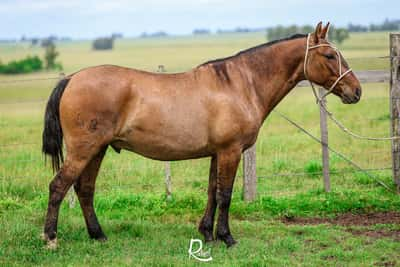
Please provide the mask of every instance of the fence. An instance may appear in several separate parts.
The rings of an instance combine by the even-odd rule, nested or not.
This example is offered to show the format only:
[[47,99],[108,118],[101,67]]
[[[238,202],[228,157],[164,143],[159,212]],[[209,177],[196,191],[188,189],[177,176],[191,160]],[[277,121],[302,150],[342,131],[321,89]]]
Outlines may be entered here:
[[[391,169],[393,170],[393,178],[398,187],[400,186],[400,140],[396,139],[392,140],[392,153],[393,167],[372,168],[364,169],[344,155],[329,146],[328,139],[327,114],[325,110],[320,107],[320,121],[321,139],[318,138],[311,134],[297,123],[278,111],[275,113],[293,125],[301,130],[315,141],[321,144],[322,152],[322,162],[323,167],[322,172],[315,173],[322,175],[324,187],[326,191],[330,191],[331,187],[330,180],[330,174],[345,173],[350,171],[330,171],[329,164],[329,151],[338,155],[356,169],[356,171],[365,172],[369,177],[378,181],[371,173],[373,172]],[[391,136],[400,136],[400,43],[400,34],[391,34],[391,43],[390,56],[378,57],[390,59],[391,65],[391,71],[370,71],[356,72],[357,76],[362,83],[385,83],[390,82],[390,88],[391,130]],[[250,202],[256,198],[257,190],[257,178],[261,178],[264,176],[257,176],[256,167],[256,147],[255,145],[244,152],[243,159],[243,199]],[[171,198],[172,194],[172,178],[170,163],[166,161],[165,166],[165,187],[167,198]],[[40,80],[56,80],[61,77],[48,77],[36,79],[25,79],[0,81],[0,84],[5,84],[26,82],[30,82]],[[37,145],[37,143],[17,143],[1,144],[0,147],[5,147]],[[30,103],[45,102],[46,99],[32,101],[4,102],[0,102],[0,105],[16,104],[21,103]],[[305,173],[273,173],[268,176],[299,176]],[[74,205],[75,201],[72,194],[70,194],[70,204]],[[163,72],[165,71],[163,66],[159,66],[158,72]],[[306,86],[306,83],[300,83],[299,86]],[[31,162],[35,160],[26,160],[26,162]],[[386,184],[381,183],[384,187]]]

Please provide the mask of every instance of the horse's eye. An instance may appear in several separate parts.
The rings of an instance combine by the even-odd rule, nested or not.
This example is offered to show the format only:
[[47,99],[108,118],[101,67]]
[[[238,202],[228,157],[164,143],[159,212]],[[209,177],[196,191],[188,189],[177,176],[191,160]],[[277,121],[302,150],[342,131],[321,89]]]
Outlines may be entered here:
[[325,54],[324,56],[328,59],[330,60],[335,59],[335,55],[333,54]]

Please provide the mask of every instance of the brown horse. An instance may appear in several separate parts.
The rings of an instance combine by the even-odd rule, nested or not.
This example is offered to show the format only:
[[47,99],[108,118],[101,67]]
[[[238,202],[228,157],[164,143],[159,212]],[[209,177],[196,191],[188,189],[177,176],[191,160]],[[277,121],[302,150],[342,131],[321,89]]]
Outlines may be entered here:
[[[235,243],[229,228],[228,214],[235,175],[243,151],[255,143],[262,123],[275,106],[301,81],[307,79],[326,88],[331,88],[333,93],[341,98],[344,103],[357,103],[361,95],[360,83],[352,72],[347,72],[348,66],[339,53],[330,46],[326,39],[329,24],[324,27],[319,23],[312,35],[296,35],[289,38],[260,45],[227,58],[207,62],[185,73],[169,74],[158,74],[110,65],[87,68],[67,77],[58,84],[49,99],[46,109],[42,151],[51,156],[53,165],[57,173],[49,186],[49,201],[44,236],[50,247],[56,247],[57,222],[60,204],[68,190],[73,184],[81,205],[90,237],[99,240],[106,239],[97,219],[93,205],[96,176],[108,146],[112,147],[117,151],[124,149],[132,151],[149,158],[168,161],[211,157],[207,208],[198,228],[207,242],[213,240],[214,216],[218,205],[219,210],[215,238],[223,240],[229,247]],[[64,162],[62,150],[64,138],[67,156]],[[346,75],[340,77],[344,70]]]

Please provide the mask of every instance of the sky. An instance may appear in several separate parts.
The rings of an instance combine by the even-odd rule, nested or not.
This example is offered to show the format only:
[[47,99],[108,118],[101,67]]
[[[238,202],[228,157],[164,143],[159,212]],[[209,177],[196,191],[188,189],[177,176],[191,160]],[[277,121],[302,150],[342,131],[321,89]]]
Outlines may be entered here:
[[109,35],[114,32],[119,32],[130,37],[139,35],[143,32],[153,32],[162,30],[172,34],[190,34],[194,28],[206,28],[214,31],[218,29],[232,29],[238,27],[258,28],[272,26],[279,24],[284,25],[296,24],[300,25],[307,24],[315,25],[319,21],[329,21],[337,26],[345,26],[349,23],[361,24],[380,23],[386,18],[395,19],[400,19],[400,0],[365,0],[361,1],[343,0],[318,1],[294,0],[283,1],[255,0],[144,0],[136,1],[118,0],[0,0],[0,16],[1,20],[0,39],[19,38],[23,35],[30,37],[44,37],[52,34],[77,38],[91,38]]

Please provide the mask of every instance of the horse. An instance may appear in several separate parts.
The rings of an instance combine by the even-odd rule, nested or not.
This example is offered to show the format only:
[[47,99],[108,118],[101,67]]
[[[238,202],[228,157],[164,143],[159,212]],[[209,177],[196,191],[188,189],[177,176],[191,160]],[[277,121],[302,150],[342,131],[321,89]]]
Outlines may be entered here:
[[[93,204],[96,178],[107,148],[111,147],[118,152],[123,149],[137,153],[145,157],[162,161],[186,160],[207,157],[211,158],[208,189],[208,199],[204,214],[197,228],[207,242],[221,240],[229,247],[236,243],[230,231],[228,218],[233,184],[242,152],[254,144],[263,122],[278,103],[302,80],[308,80],[323,87],[340,98],[344,104],[357,103],[362,95],[360,83],[342,56],[328,41],[329,23],[324,27],[321,21],[310,35],[297,34],[287,38],[266,43],[240,52],[230,57],[209,61],[186,72],[170,74],[154,73],[111,65],[90,67],[65,77],[56,86],[50,96],[45,111],[42,152],[51,157],[55,178],[49,183],[49,200],[43,236],[50,248],[57,248],[57,223],[60,205],[69,188],[73,185],[82,209],[89,236],[102,242],[107,239],[97,219]],[[214,220],[217,207],[219,211],[214,236]],[[65,161],[63,155],[63,140],[66,148]]]

